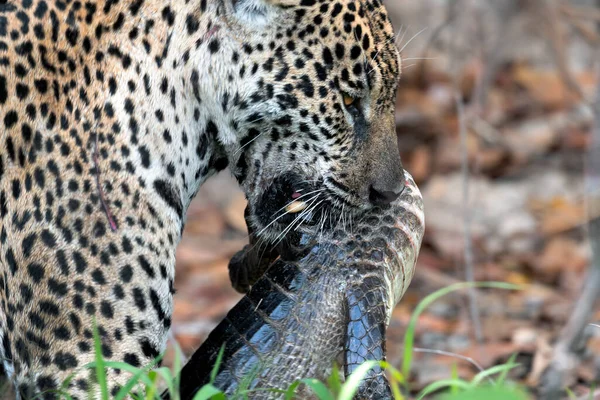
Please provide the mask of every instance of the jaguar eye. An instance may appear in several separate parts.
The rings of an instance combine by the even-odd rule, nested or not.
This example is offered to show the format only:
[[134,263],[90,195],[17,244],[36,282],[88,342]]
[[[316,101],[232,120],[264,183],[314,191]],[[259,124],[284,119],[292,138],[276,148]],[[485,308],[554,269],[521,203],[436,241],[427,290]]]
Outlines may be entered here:
[[360,115],[361,115],[360,98],[357,98],[350,95],[348,93],[342,92],[343,102],[346,109],[352,116],[356,118]]
[[347,93],[343,93],[343,97],[344,105],[347,107],[353,105],[356,101],[356,99],[348,94]]

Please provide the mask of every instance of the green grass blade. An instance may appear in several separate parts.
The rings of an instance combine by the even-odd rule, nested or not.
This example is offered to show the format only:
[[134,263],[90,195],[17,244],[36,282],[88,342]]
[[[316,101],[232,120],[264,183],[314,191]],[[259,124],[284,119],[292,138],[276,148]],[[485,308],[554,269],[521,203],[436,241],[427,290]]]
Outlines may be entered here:
[[394,400],[404,400],[404,397],[401,392],[400,385],[406,382],[405,381],[404,377],[399,370],[394,367],[386,361],[382,361],[380,364],[388,373],[390,376],[390,388],[392,392]]
[[223,359],[225,348],[225,344],[223,344],[223,345],[219,351],[218,355],[210,375],[210,384],[213,384],[216,378]]
[[[452,365],[451,376],[452,380],[459,380],[459,377],[457,365],[458,364],[454,363]],[[459,392],[459,388],[455,385],[452,385],[450,389],[451,393],[453,393],[454,394]]]
[[[497,387],[498,386],[503,386],[506,382],[507,375],[510,370],[505,370],[500,373],[500,374],[496,382]],[[506,364],[515,364],[516,356],[517,358],[517,353],[514,353],[508,360]]]
[[488,378],[493,375],[501,373],[507,372],[519,366],[519,364],[513,364],[505,364],[494,366],[486,370],[479,373],[472,379],[471,383],[472,387],[479,386],[484,379]]
[[182,368],[182,359],[183,353],[177,341],[174,341],[174,346],[175,356],[173,366],[174,375],[173,378],[173,384],[169,388],[170,398],[173,400],[179,400],[180,398],[179,387],[180,389],[180,372]]
[[300,381],[296,381],[286,390],[285,395],[285,400],[291,400],[294,398],[296,390],[300,384],[301,383]]
[[131,377],[121,388],[117,394],[114,398],[114,400],[120,400],[124,399],[128,396],[129,396],[134,387],[140,383],[140,378],[143,373],[144,375],[144,370],[140,370],[137,374]]
[[391,382],[390,385],[392,391],[393,397],[394,400],[405,400],[405,397],[403,396],[398,382]]
[[197,392],[193,399],[194,400],[226,400],[225,394],[220,390],[215,387],[211,384],[207,384],[201,388],[199,392]]
[[422,312],[434,302],[446,295],[455,291],[470,288],[491,288],[509,290],[518,290],[522,288],[517,285],[499,282],[463,282],[454,284],[439,290],[425,297],[416,307],[412,315],[405,334],[404,348],[402,370],[404,377],[409,377],[412,360],[414,341],[414,337],[417,321]]
[[342,386],[338,400],[352,400],[358,389],[362,380],[363,380],[369,371],[376,366],[381,364],[377,361],[367,361],[358,367],[347,379],[343,386]]
[[[150,364],[142,369],[137,368],[125,363],[119,363],[107,362],[110,364],[115,365],[119,365],[121,370],[122,369],[133,374],[133,375],[121,388],[113,400],[120,400],[125,399],[136,385],[142,383],[139,381],[144,381],[143,383],[147,386],[151,380],[149,376],[147,381],[143,375],[147,374],[155,365],[159,363],[160,359],[161,358],[157,358]],[[168,377],[164,379],[168,386],[173,380]]]
[[[61,395],[65,400],[72,400],[72,398],[66,391],[71,382],[79,372],[80,373],[85,368],[81,367],[80,367],[70,374],[67,377],[61,384],[60,388],[58,389],[59,395],[59,399]],[[4,391],[0,390],[0,393],[4,393]],[[32,400],[36,398],[37,396],[32,399]]]
[[[106,368],[110,368],[122,370],[130,373],[134,375],[138,373],[141,369],[134,367],[129,364],[122,362],[107,361],[103,361],[102,365]],[[146,385],[153,384],[149,377],[142,374],[140,377],[140,381]],[[97,364],[95,361],[87,364],[83,367],[96,370],[97,368]]]
[[[240,382],[234,394],[234,399],[237,395],[241,395],[245,399],[249,397],[246,394],[256,390],[250,388],[253,382],[261,371],[261,364],[252,367],[252,369],[245,374]],[[275,389],[265,389],[270,391]],[[281,393],[285,393],[285,391],[281,390]]]
[[392,365],[386,361],[379,361],[378,363],[382,369],[386,370],[391,376],[392,378],[393,379],[400,383],[404,383],[405,381],[404,377],[401,372]]
[[311,389],[317,396],[318,400],[335,400],[332,394],[324,383],[316,379],[303,379],[301,382],[311,388]]
[[392,365],[386,361],[380,361],[379,364],[384,370],[388,373],[391,378],[389,382],[393,397],[394,400],[404,400],[404,397],[401,392],[400,385],[405,383],[405,379],[401,372]]
[[157,368],[153,370],[157,375],[161,377],[163,382],[167,385],[167,390],[171,395],[171,400],[176,400],[179,396],[179,386],[175,384],[175,378],[168,367],[162,367],[161,368]]
[[151,385],[146,385],[145,392],[146,392],[145,397],[146,400],[153,400],[156,396],[158,400],[159,398],[157,395],[156,385],[158,374],[154,371],[149,371],[148,373],[148,377],[151,381]]
[[337,366],[337,362],[332,369],[332,371],[330,375],[327,380],[327,384],[328,386],[335,396],[339,395],[342,386],[341,377],[341,372],[338,365]]
[[567,387],[565,387],[565,390],[570,400],[576,400],[579,398]]
[[93,332],[95,355],[95,367],[96,379],[101,391],[101,400],[109,400],[107,382],[105,366],[103,357],[102,353],[101,342],[96,322],[94,319],[93,328]]
[[421,400],[426,396],[430,394],[434,393],[442,389],[447,388],[452,389],[450,388],[456,387],[461,389],[466,390],[470,388],[470,384],[462,380],[458,379],[448,379],[446,380],[442,380],[432,383],[424,388],[420,393],[416,400]]
[[140,383],[141,377],[146,371],[140,369],[137,373],[132,376],[121,388],[113,399],[114,400],[121,400],[126,398],[130,393],[134,387]]

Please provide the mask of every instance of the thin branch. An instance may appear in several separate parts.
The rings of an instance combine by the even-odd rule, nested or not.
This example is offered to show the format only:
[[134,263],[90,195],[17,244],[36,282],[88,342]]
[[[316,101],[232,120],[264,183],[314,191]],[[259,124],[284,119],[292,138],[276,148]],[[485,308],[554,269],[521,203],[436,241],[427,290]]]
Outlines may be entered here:
[[[459,126],[461,141],[462,163],[463,189],[463,210],[464,232],[464,255],[466,282],[475,282],[474,273],[473,256],[471,230],[471,209],[469,205],[470,201],[470,179],[467,140],[467,131],[464,106],[461,96],[457,91],[456,98],[456,103],[459,122]],[[478,343],[483,343],[483,336],[479,310],[477,306],[477,292],[475,288],[470,288],[469,293],[470,313],[473,323],[475,336]]]
[[567,56],[566,41],[562,22],[559,16],[559,12],[555,6],[548,0],[536,0],[539,12],[545,17],[544,25],[544,29],[549,41],[555,63],[559,73],[568,90],[578,97],[581,101],[585,97],[581,88],[572,73],[568,64],[569,57]]
[[[600,35],[595,31],[594,27],[590,27],[590,26],[580,19],[567,15],[566,17],[568,21],[583,39],[591,46],[595,47],[600,46]],[[600,19],[598,23],[600,24]]]
[[596,217],[600,214],[600,76],[598,76],[597,91],[595,101],[592,106],[594,114],[594,118],[595,122],[590,146],[588,152],[588,165],[586,177],[586,189],[587,209],[589,221],[589,232],[592,249],[593,265],[600,269],[600,218]]
[[482,66],[482,73],[476,75],[475,84],[472,94],[472,100],[470,105],[471,111],[470,115],[481,115],[486,106],[489,89],[493,82],[500,64],[501,56],[500,58],[502,44],[506,39],[504,32],[495,37],[491,43],[487,43],[483,23],[484,19],[481,4],[475,3],[471,5],[473,17],[472,17],[475,22],[475,33],[473,36],[474,45]]
[[562,4],[559,6],[560,12],[570,17],[575,18],[591,20],[596,21],[600,21],[600,10],[594,7],[576,6],[568,4]]
[[[470,357],[464,356],[456,353],[444,351],[443,350],[419,348],[415,347],[412,352],[418,353],[422,353],[433,354],[452,357],[468,362],[481,372],[485,371],[483,367],[473,359]],[[494,383],[489,377],[491,383]]]
[[[459,0],[448,2],[447,8],[447,12],[446,16],[445,21],[436,27],[432,34],[423,48],[422,55],[422,59],[426,59],[430,49],[437,40],[445,28],[446,28],[452,24],[456,18],[458,14],[458,6],[461,1]],[[421,67],[418,74],[419,77],[418,82],[425,82],[425,71],[427,63],[420,63]]]

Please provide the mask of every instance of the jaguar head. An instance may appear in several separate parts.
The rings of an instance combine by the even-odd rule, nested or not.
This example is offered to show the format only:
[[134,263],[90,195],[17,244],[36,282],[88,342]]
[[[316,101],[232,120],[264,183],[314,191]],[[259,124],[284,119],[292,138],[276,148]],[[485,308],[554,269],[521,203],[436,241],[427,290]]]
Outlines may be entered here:
[[400,195],[404,187],[404,172],[399,154],[394,117],[396,92],[401,70],[401,58],[395,43],[393,29],[381,0],[224,0],[224,16],[240,48],[232,53],[235,75],[233,83],[240,88],[234,96],[237,106],[234,113],[237,142],[228,151],[229,164],[248,197],[249,203],[248,221],[252,232],[269,242],[279,240],[302,223],[332,223],[346,221],[372,207],[389,204]]

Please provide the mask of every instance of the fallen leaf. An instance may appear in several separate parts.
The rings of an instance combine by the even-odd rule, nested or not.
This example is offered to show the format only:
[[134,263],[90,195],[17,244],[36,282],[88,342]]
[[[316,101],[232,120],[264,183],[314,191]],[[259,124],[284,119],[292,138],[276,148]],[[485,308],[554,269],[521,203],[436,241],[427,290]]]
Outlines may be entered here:
[[431,164],[431,151],[427,145],[421,145],[414,150],[408,164],[408,169],[412,175],[416,182],[421,182],[425,180],[430,174]]
[[531,371],[527,378],[527,383],[532,386],[537,387],[539,383],[541,376],[545,370],[552,360],[553,353],[553,349],[547,336],[545,335],[539,335],[536,343],[537,347],[536,350]]
[[563,203],[559,206],[551,207],[545,212],[541,222],[541,232],[545,235],[553,235],[568,231],[582,225],[585,221],[585,210],[583,204]]
[[552,282],[566,270],[577,271],[582,271],[588,265],[588,260],[583,252],[580,244],[572,239],[561,237],[555,237],[550,240],[543,249],[541,256],[535,258],[533,265],[536,270],[539,274],[538,278],[542,278],[545,282]]

